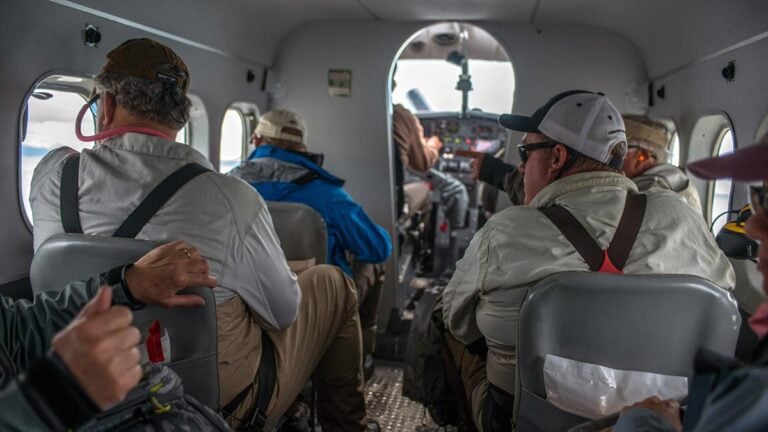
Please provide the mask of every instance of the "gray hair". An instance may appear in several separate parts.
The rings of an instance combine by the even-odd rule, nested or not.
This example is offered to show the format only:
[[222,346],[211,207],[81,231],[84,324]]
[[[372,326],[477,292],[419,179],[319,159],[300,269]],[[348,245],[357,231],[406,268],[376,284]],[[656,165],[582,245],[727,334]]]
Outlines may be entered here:
[[98,92],[108,92],[114,95],[118,104],[132,114],[145,119],[156,122],[175,130],[181,129],[188,122],[190,115],[191,101],[185,94],[175,97],[168,91],[164,91],[164,83],[111,72],[104,72],[95,77],[95,84]]

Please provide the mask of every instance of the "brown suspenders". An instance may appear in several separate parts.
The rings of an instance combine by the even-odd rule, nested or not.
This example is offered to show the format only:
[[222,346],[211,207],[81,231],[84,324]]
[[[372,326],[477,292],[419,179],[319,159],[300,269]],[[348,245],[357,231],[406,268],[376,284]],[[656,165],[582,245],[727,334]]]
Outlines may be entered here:
[[639,232],[646,208],[647,198],[645,194],[628,193],[623,213],[614,236],[607,249],[603,250],[575,217],[562,206],[553,206],[540,210],[562,233],[587,263],[591,271],[599,272],[622,273],[630,252]]

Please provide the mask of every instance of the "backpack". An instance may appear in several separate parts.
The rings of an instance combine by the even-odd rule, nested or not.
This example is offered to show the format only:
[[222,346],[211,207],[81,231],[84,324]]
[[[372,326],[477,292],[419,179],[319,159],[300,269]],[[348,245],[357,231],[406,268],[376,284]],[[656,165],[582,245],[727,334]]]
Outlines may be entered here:
[[181,380],[170,368],[156,364],[150,364],[145,367],[144,377],[137,387],[130,391],[121,403],[98,415],[95,419],[78,429],[79,432],[105,432],[109,431],[142,432],[165,432],[182,431],[186,432],[209,431],[230,431],[223,418],[190,396],[185,394]]

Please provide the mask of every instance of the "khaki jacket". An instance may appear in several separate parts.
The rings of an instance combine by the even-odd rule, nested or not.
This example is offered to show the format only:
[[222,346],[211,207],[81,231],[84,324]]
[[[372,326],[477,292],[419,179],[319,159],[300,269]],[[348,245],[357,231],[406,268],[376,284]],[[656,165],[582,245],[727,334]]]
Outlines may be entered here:
[[703,214],[700,197],[696,188],[689,180],[684,171],[678,167],[668,164],[657,164],[633,179],[640,191],[645,191],[653,187],[670,190],[677,193],[693,208],[700,214]]
[[[497,213],[476,233],[443,294],[445,325],[459,341],[468,344],[484,336],[490,349],[487,367],[489,381],[509,392],[514,393],[514,377],[515,351],[519,310],[528,288],[547,276],[564,271],[588,271],[587,264],[553,224],[537,209],[557,204],[566,207],[604,249],[612,238],[623,210],[627,191],[637,192],[636,184],[622,175],[606,172],[588,172],[565,177],[545,187],[528,206],[515,206]],[[648,198],[646,213],[639,233],[623,271],[630,274],[690,274],[703,277],[728,290],[734,288],[735,276],[730,263],[717,246],[702,217],[672,192],[660,189],[646,191]]]

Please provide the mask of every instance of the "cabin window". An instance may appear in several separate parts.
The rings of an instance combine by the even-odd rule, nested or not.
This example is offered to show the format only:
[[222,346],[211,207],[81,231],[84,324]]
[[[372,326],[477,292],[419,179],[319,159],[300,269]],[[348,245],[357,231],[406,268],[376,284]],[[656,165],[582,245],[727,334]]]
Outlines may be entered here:
[[[84,105],[93,83],[91,79],[73,76],[51,75],[39,83],[29,96],[23,107],[21,125],[20,148],[20,166],[19,171],[21,207],[28,223],[32,225],[32,215],[29,201],[31,181],[34,169],[49,151],[64,146],[70,147],[78,151],[91,147],[92,143],[79,141],[75,134],[74,124],[78,113]],[[94,135],[95,119],[91,112],[87,111],[81,126],[84,135]]]
[[244,157],[246,147],[248,142],[247,127],[245,118],[242,112],[236,108],[229,108],[225,113],[222,123],[220,142],[219,172],[228,172],[242,162]]
[[414,113],[425,112],[462,112],[462,87],[471,87],[467,94],[467,110],[479,110],[490,113],[509,113],[512,108],[515,80],[512,64],[504,49],[492,35],[477,26],[464,23],[451,22],[436,24],[425,28],[417,33],[405,44],[397,61],[393,77],[392,100],[394,104],[402,104]]
[[681,166],[681,154],[679,134],[675,131],[672,135],[669,148],[669,154],[668,163],[677,166]]
[[[713,185],[710,189],[712,195],[711,202],[711,217],[714,222],[713,227],[713,232],[717,233],[728,220],[728,216],[724,215],[718,219],[721,214],[730,210],[732,187],[733,184],[731,179],[721,179],[713,181]],[[731,128],[726,128],[721,131],[718,139],[716,143],[713,155],[720,156],[734,152],[734,138]]]
[[187,123],[183,128],[178,131],[176,135],[175,140],[177,142],[186,144],[188,141],[188,134],[189,130],[188,125]]

